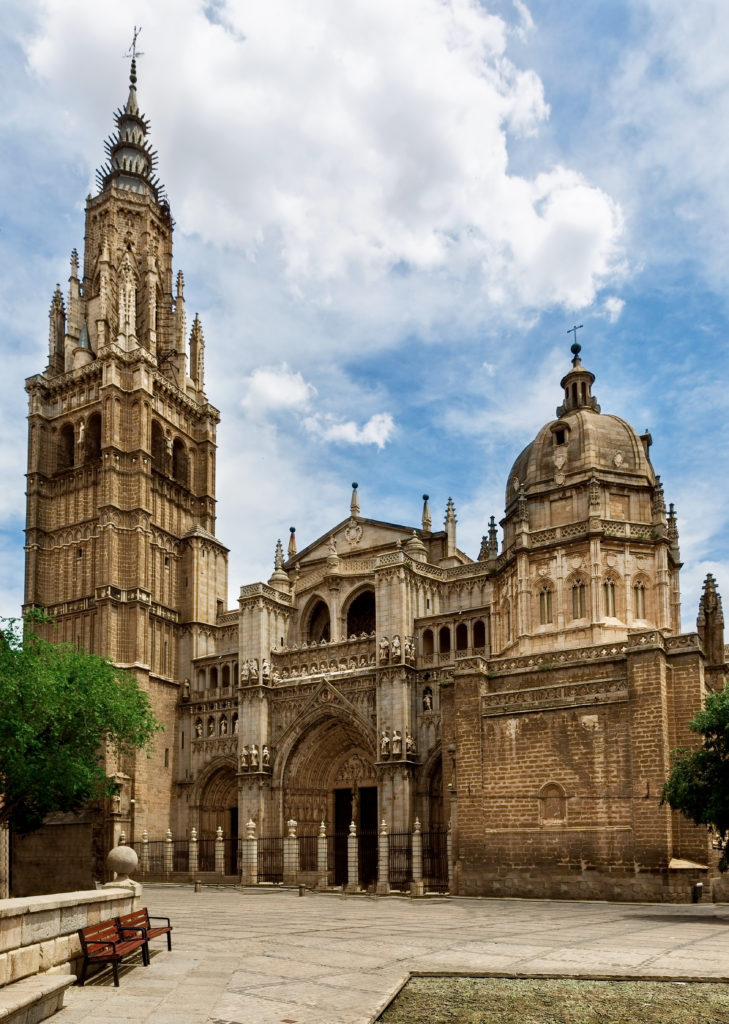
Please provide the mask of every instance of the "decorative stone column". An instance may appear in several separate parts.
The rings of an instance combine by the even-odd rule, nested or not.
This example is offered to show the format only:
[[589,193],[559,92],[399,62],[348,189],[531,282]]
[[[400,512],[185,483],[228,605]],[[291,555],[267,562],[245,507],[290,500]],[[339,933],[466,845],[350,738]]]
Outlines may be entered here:
[[225,855],[223,829],[219,825],[216,831],[215,848],[215,872],[222,876],[225,872]]
[[424,895],[422,840],[421,823],[416,817],[414,825],[412,837],[411,857],[412,869],[412,880],[411,891],[413,896],[420,896]]
[[326,832],[326,826],[324,821],[322,821],[319,828],[319,834],[317,840],[317,873],[318,875],[317,888],[322,890],[328,888],[328,842]]
[[375,891],[379,894],[388,894],[390,890],[389,883],[389,832],[387,824],[384,817],[381,822],[378,837],[378,878]]
[[352,821],[349,828],[347,856],[348,876],[348,880],[346,886],[346,891],[351,892],[355,892],[359,890],[358,849],[358,840],[355,823]]
[[283,845],[283,883],[286,885],[296,885],[298,882],[299,868],[299,847],[297,835],[297,821],[291,818],[287,823],[287,834],[284,838]]
[[242,859],[242,867],[241,884],[245,886],[253,886],[257,885],[258,852],[257,849],[256,826],[255,822],[250,818],[246,825],[246,835],[243,842]]
[[149,871],[149,839],[146,827],[142,832],[140,866],[141,873],[146,875]]
[[189,873],[193,878],[197,875],[199,862],[198,853],[198,845],[197,830],[193,827],[191,831],[189,842]]
[[164,871],[166,875],[171,873],[173,870],[173,838],[171,830],[168,828],[165,836],[164,859]]

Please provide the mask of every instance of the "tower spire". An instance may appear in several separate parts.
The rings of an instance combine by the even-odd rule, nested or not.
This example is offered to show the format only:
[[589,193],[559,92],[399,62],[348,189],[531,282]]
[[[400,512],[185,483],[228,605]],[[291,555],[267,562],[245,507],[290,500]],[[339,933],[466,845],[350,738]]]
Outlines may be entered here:
[[115,113],[116,131],[105,143],[107,161],[97,172],[97,181],[100,193],[108,190],[111,186],[149,195],[159,203],[167,202],[164,190],[156,174],[157,156],[146,137],[149,130],[149,121],[139,110],[137,94],[137,70],[136,59],[143,54],[135,47],[141,28],[135,27],[133,41],[126,57],[131,57],[128,98],[125,107]]

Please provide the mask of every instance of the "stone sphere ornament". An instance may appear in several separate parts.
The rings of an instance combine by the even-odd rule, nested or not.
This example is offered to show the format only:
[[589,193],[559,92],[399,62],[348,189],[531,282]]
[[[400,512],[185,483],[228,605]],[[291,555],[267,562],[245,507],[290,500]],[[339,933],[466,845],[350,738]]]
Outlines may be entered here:
[[135,871],[138,865],[138,857],[135,851],[131,846],[121,845],[113,848],[106,857],[106,865],[109,870],[117,874],[117,880],[123,880],[127,878],[131,872]]

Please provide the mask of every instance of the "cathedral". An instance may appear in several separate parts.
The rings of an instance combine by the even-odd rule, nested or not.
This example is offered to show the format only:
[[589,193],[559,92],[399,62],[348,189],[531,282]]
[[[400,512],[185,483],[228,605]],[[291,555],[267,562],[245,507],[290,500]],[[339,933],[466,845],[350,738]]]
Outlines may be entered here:
[[[696,633],[681,633],[678,525],[650,459],[651,437],[601,409],[577,343],[555,390],[556,415],[516,459],[506,481],[501,536],[493,516],[475,559],[458,547],[456,507],[449,498],[442,524],[424,494],[421,522],[403,525],[363,515],[356,482],[339,521],[303,547],[292,528],[286,549],[278,542],[271,579],[241,586],[236,607],[228,608],[227,548],[216,536],[216,429],[220,415],[206,394],[203,325],[186,321],[183,274],[173,272],[173,221],[139,104],[133,60],[128,99],[117,115],[95,194],[87,199],[83,260],[73,250],[68,292],[52,295],[48,367],[28,380],[29,422],[25,607],[38,606],[55,617],[54,637],[107,656],[139,678],[164,726],[153,756],[109,764],[120,794],[87,814],[55,816],[40,832],[14,845],[14,873],[18,883],[55,850],[56,884],[72,850],[82,876],[67,879],[69,889],[89,884],[110,844],[175,837],[175,841],[258,838],[259,851],[295,826],[299,837],[334,837],[326,884],[364,887],[379,880],[378,837],[447,836],[447,888],[459,894],[689,901],[696,881],[718,885],[710,837],[658,803],[673,747],[696,743],[687,726],[710,687],[720,685],[725,672],[721,606],[713,579],[707,579]],[[359,877],[353,880],[345,843],[359,836]],[[314,854],[302,844],[301,874]],[[234,857],[228,874],[241,874]]]

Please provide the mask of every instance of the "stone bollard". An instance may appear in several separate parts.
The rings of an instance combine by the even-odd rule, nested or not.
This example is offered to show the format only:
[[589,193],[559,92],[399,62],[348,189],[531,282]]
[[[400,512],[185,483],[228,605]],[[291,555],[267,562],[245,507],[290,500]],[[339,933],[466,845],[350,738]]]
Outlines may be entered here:
[[358,841],[355,822],[352,821],[349,828],[349,834],[347,840],[347,856],[348,880],[345,889],[348,892],[357,892],[359,888]]
[[257,886],[258,864],[257,839],[256,836],[256,825],[254,821],[249,819],[246,828],[246,835],[243,841],[242,860],[242,867],[241,884],[244,886]]
[[296,885],[298,882],[299,868],[299,847],[297,835],[297,821],[291,818],[287,823],[287,834],[284,838],[283,845],[283,883],[286,885]]
[[424,895],[425,888],[423,878],[423,863],[421,822],[416,817],[413,830],[411,854],[412,860],[412,873],[411,896],[420,896]]
[[164,871],[166,875],[171,874],[173,870],[173,850],[174,850],[172,833],[170,828],[168,828],[165,836],[164,859]]
[[216,831],[215,848],[215,870],[216,874],[225,875],[225,847],[222,827],[219,825]]
[[384,817],[381,822],[378,837],[378,875],[376,887],[376,892],[379,896],[388,894],[390,890],[389,883],[389,832],[387,824]]
[[[124,845],[113,847],[106,859],[106,867],[117,876],[113,880],[104,884],[104,888],[127,889],[138,899],[142,893],[142,885],[129,877],[138,865],[138,856],[132,847]],[[135,901],[134,910],[138,907],[139,903]]]
[[197,830],[193,827],[191,830],[188,847],[189,861],[188,869],[190,874],[193,878],[197,875],[199,863],[199,858],[197,834]]
[[317,888],[321,890],[328,888],[329,883],[328,874],[328,842],[326,832],[326,826],[324,821],[322,821],[319,828],[319,834],[317,840],[317,876],[318,874]]
[[142,832],[142,839],[140,865],[141,874],[147,874],[149,871],[149,839],[146,827]]

